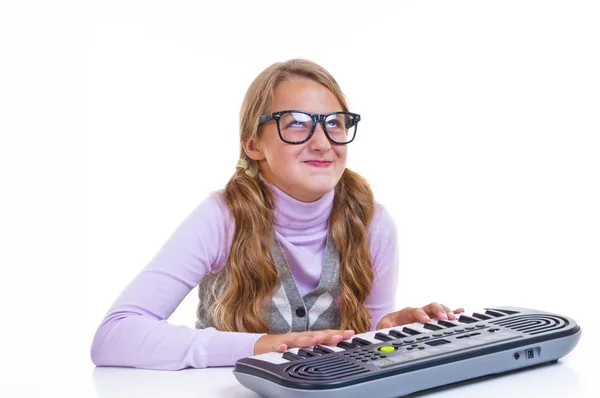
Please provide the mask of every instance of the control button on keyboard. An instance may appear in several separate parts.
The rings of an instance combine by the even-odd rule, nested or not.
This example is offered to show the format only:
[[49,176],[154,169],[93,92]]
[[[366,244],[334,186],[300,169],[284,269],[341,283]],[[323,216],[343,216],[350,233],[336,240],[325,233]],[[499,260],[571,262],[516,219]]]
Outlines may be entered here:
[[378,349],[382,352],[387,352],[385,353],[393,352],[395,351],[395,347],[391,346],[383,346]]
[[476,328],[483,328],[486,326],[482,324],[478,324],[474,326],[476,326]]

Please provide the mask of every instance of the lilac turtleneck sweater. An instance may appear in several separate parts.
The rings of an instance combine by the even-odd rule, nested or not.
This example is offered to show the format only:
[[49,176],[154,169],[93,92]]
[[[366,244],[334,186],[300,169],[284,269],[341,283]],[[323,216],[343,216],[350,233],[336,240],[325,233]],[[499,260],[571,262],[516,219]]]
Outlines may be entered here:
[[[219,271],[225,265],[233,234],[233,228],[225,226],[233,221],[220,192],[211,195],[195,208],[178,227],[156,255],[125,289],[109,309],[97,330],[92,342],[91,359],[98,366],[122,366],[151,369],[176,370],[190,367],[197,368],[234,365],[238,359],[253,355],[254,344],[263,334],[219,331],[213,328],[197,329],[167,323],[167,319],[182,301],[207,273]],[[276,203],[274,228],[300,292],[303,296],[318,286],[324,258],[327,232],[334,194],[332,190],[316,201],[309,203],[297,201],[273,185],[269,184],[275,195]],[[365,304],[372,314],[371,331],[383,316],[394,310],[398,273],[398,251],[396,225],[382,205],[377,204],[374,218],[369,231],[374,279],[371,293]]]

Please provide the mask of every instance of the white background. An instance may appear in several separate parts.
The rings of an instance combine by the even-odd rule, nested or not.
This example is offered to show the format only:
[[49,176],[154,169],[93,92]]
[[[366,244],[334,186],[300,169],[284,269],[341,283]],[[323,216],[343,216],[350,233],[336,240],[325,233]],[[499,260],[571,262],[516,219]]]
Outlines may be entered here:
[[[364,175],[398,224],[400,252],[399,308],[439,301],[454,307],[475,308],[498,305],[513,305],[548,310],[575,318],[585,331],[580,344],[558,367],[541,370],[535,383],[552,386],[559,396],[592,396],[598,350],[593,337],[599,327],[597,268],[600,264],[600,4],[593,1],[487,1],[321,2],[311,0],[291,3],[278,1],[216,2],[99,1],[3,2],[0,8],[0,153],[1,181],[0,396],[61,396],[69,391],[82,396],[133,396],[138,392],[99,387],[111,374],[95,372],[88,354],[93,333],[113,300],[150,259],[189,212],[212,191],[222,188],[233,172],[238,155],[238,113],[244,93],[255,76],[272,63],[298,57],[316,61],[332,73],[348,97],[352,111],[362,114],[357,137],[349,149],[348,167]],[[170,318],[170,322],[194,327],[195,289]],[[522,375],[511,375],[478,393],[504,388]],[[507,392],[515,396],[531,396],[517,387]],[[461,397],[479,387],[475,383],[461,390]],[[160,382],[143,394],[160,390]],[[175,378],[170,388],[183,385]]]

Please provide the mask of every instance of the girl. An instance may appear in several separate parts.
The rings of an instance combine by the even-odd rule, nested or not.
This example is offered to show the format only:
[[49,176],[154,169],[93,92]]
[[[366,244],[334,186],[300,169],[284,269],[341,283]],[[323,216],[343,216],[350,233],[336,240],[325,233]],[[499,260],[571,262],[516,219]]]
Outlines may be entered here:
[[[433,303],[421,308],[407,308],[393,313],[398,275],[398,259],[396,226],[387,211],[375,201],[368,183],[360,176],[345,167],[348,146],[354,139],[361,116],[350,112],[340,86],[326,70],[312,62],[296,59],[271,65],[256,78],[245,95],[240,114],[240,157],[236,171],[223,190],[210,195],[187,217],[150,262],[122,293],[106,314],[95,334],[91,349],[91,359],[97,366],[121,366],[168,370],[234,365],[238,359],[271,351],[281,352],[294,347],[308,347],[320,344],[333,345],[358,333],[415,322],[427,322],[430,318],[453,319],[462,309],[452,312],[447,306]],[[199,300],[195,329],[169,324],[166,320],[194,286],[198,286]]]

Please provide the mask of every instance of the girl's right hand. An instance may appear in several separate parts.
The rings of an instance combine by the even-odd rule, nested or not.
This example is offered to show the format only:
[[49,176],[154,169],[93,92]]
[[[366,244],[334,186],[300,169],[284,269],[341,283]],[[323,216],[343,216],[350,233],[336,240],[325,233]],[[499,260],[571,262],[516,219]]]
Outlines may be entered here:
[[292,332],[284,334],[265,335],[259,338],[255,344],[254,349],[254,355],[257,355],[269,352],[278,352],[282,353],[291,348],[305,348],[314,346],[319,344],[324,345],[329,345],[333,346],[344,340],[351,338],[356,333],[352,330],[319,330],[321,331],[298,332]]

